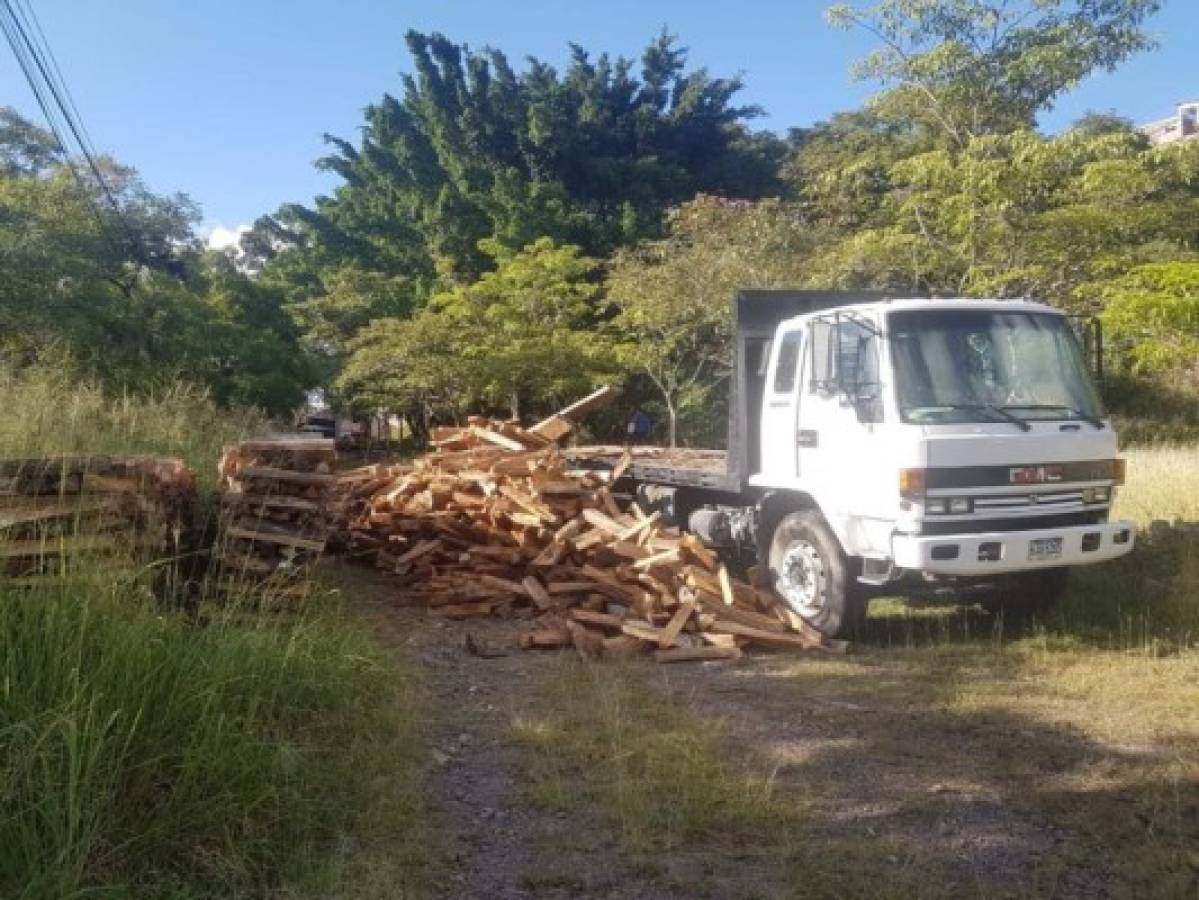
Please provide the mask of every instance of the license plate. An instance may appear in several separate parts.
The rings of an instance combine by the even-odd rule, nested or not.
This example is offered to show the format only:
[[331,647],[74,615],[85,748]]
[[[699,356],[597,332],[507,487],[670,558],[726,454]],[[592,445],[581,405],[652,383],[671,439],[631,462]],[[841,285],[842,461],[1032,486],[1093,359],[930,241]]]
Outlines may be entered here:
[[1063,538],[1059,537],[1035,539],[1029,541],[1028,560],[1033,561],[1050,560],[1060,558],[1062,554]]

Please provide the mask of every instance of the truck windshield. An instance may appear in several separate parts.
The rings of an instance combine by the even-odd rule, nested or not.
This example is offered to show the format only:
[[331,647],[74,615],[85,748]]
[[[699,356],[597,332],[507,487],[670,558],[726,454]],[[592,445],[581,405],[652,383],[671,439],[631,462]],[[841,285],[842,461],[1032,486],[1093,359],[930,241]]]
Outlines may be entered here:
[[1072,419],[1088,421],[1100,428],[1101,404],[1090,378],[1082,350],[1066,318],[1052,313],[929,309],[891,312],[888,322],[900,414],[904,421],[919,423],[1002,421],[1024,424],[1031,420]]

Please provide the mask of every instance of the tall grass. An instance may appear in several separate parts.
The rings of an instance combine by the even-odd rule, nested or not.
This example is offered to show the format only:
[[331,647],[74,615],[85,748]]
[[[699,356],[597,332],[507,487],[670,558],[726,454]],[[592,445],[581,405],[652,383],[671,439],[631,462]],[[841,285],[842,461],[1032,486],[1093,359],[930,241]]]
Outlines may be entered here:
[[1119,490],[1113,516],[1132,519],[1143,529],[1155,521],[1199,523],[1199,444],[1191,445],[1160,445],[1129,448],[1123,452],[1128,462],[1126,485]]
[[15,369],[0,369],[0,458],[19,458],[58,454],[100,454],[135,453],[182,457],[195,471],[202,488],[215,484],[215,466],[224,443],[269,432],[270,424],[263,415],[251,409],[231,410],[218,408],[205,390],[183,382],[166,382],[145,392],[114,394],[95,382],[75,378],[69,358]]
[[1076,569],[1067,599],[1048,621],[1050,628],[1094,642],[1128,648],[1174,648],[1199,646],[1199,446],[1159,446],[1128,449],[1128,483],[1119,491],[1113,516],[1134,520],[1140,529],[1136,548],[1129,555],[1111,563]]
[[[301,878],[351,832],[360,809],[370,808],[369,775],[379,770],[362,757],[368,744],[391,766],[414,761],[420,750],[415,720],[395,717],[397,692],[411,690],[411,679],[394,669],[365,637],[325,615],[308,613],[286,624],[247,623],[247,616],[228,614],[197,628],[181,614],[165,611],[132,580],[123,583],[97,574],[62,580],[33,592],[0,590],[0,897],[140,896],[215,896],[263,892],[290,878]],[[408,789],[415,823],[419,795],[413,782]]]
[[[420,885],[426,857],[420,774],[423,764],[419,686],[414,672],[348,622],[326,591],[285,616],[262,613],[253,597],[198,604],[191,587],[136,572],[132,565],[80,564],[30,590],[0,577],[0,898],[260,896],[282,890],[293,896],[354,892],[352,847],[387,840],[388,896],[406,896]],[[149,453],[181,456],[193,466],[210,500],[221,444],[269,427],[258,413],[220,411],[201,390],[169,383],[144,395],[112,395],[51,366],[0,373],[0,458],[69,453]]]

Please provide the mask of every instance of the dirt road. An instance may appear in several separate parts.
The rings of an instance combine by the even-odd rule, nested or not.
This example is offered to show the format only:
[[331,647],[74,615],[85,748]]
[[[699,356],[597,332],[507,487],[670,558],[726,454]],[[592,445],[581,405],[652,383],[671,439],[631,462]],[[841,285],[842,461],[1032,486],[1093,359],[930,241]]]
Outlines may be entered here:
[[[1105,746],[1076,731],[996,708],[971,708],[953,700],[972,675],[967,660],[947,662],[944,654],[866,649],[841,659],[760,654],[735,665],[644,666],[646,691],[663,691],[704,721],[720,722],[728,754],[751,759],[773,782],[775,795],[802,810],[804,827],[791,846],[796,859],[778,867],[746,866],[742,860],[718,858],[697,845],[655,860],[631,852],[583,800],[563,812],[536,802],[525,782],[512,723],[527,712],[529,685],[550,676],[562,658],[512,649],[519,623],[488,620],[449,624],[398,605],[396,588],[385,585],[363,608],[385,642],[409,649],[427,667],[434,714],[430,786],[446,837],[447,871],[442,896],[467,898],[586,897],[1039,896],[1101,898],[1141,894],[1121,877],[1101,836],[1076,827],[1092,812],[1119,815],[1124,799],[1117,790],[1093,794],[1082,775],[1154,748]],[[1016,669],[985,674],[1020,695],[1022,674]],[[465,649],[468,632],[477,652]]]

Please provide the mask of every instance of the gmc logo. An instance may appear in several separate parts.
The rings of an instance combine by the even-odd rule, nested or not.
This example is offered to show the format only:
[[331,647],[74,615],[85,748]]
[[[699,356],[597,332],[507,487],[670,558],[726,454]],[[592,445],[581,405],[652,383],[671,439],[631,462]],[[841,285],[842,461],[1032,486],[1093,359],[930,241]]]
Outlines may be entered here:
[[1061,481],[1063,476],[1063,467],[1059,465],[1049,465],[1047,466],[1034,466],[1014,467],[1009,470],[1009,481],[1013,484],[1037,484]]

